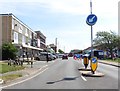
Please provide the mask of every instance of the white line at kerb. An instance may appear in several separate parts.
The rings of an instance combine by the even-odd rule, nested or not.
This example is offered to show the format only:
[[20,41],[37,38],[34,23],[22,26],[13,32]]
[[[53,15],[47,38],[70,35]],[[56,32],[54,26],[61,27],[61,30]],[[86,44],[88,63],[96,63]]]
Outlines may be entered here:
[[[33,76],[27,79],[20,81],[16,83],[11,84],[6,86],[0,87],[0,89],[3,88],[1,89],[8,87],[18,84],[19,84],[26,81],[31,79],[37,76],[47,70],[49,68],[45,68],[44,70]],[[40,70],[45,67],[49,65],[46,65],[42,67],[38,70]]]
[[87,80],[85,77],[81,76],[81,77],[84,81],[88,81]]
[[49,65],[46,65],[42,67],[41,66],[40,70],[43,68],[47,67]]

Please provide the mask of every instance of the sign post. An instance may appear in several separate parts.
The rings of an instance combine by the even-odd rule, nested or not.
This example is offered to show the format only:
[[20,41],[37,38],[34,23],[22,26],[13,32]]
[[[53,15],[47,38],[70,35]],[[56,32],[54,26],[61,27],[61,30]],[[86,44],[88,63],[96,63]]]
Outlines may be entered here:
[[92,27],[97,21],[97,16],[94,14],[92,14],[92,4],[92,0],[90,0],[90,14],[91,12],[90,16],[89,14],[86,20],[86,23],[90,26],[91,26],[91,71],[94,75],[94,72],[97,68],[97,58],[95,64],[92,60],[94,59],[94,60],[96,59],[92,56],[94,56],[93,49],[93,27]]

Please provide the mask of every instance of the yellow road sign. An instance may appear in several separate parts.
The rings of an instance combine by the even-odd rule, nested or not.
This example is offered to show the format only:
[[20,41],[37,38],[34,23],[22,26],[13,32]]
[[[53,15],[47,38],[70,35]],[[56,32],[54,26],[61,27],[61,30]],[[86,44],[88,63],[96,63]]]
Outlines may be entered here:
[[96,70],[98,66],[98,62],[96,57],[92,57],[94,58],[91,58],[91,68],[92,72],[96,71]]
[[87,57],[84,57],[83,64],[84,62],[85,69],[86,69],[89,63],[89,61]]
[[84,60],[84,64],[89,64],[89,61],[87,57],[85,57]]

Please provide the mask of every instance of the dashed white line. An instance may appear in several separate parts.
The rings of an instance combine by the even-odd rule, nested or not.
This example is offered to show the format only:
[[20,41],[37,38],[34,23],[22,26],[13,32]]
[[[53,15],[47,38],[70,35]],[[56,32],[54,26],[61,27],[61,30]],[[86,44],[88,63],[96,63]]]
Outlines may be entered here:
[[81,77],[84,81],[88,81],[87,80],[85,77],[81,76]]
[[[45,69],[37,74],[36,74],[33,76],[24,80],[20,81],[16,83],[11,84],[6,86],[0,87],[0,89],[3,88],[1,89],[8,87],[18,84],[19,84],[26,81],[31,79],[37,76],[47,70],[49,68],[45,68]],[[46,65],[42,67],[38,70],[43,70],[41,69],[45,67],[49,65]]]

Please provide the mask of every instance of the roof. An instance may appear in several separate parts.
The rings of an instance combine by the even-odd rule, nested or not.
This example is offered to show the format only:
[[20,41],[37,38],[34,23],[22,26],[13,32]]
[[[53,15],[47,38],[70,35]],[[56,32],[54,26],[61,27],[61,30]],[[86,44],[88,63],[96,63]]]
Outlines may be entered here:
[[34,32],[40,35],[40,36],[46,38],[46,36],[42,33],[40,32],[42,31],[36,31]]

